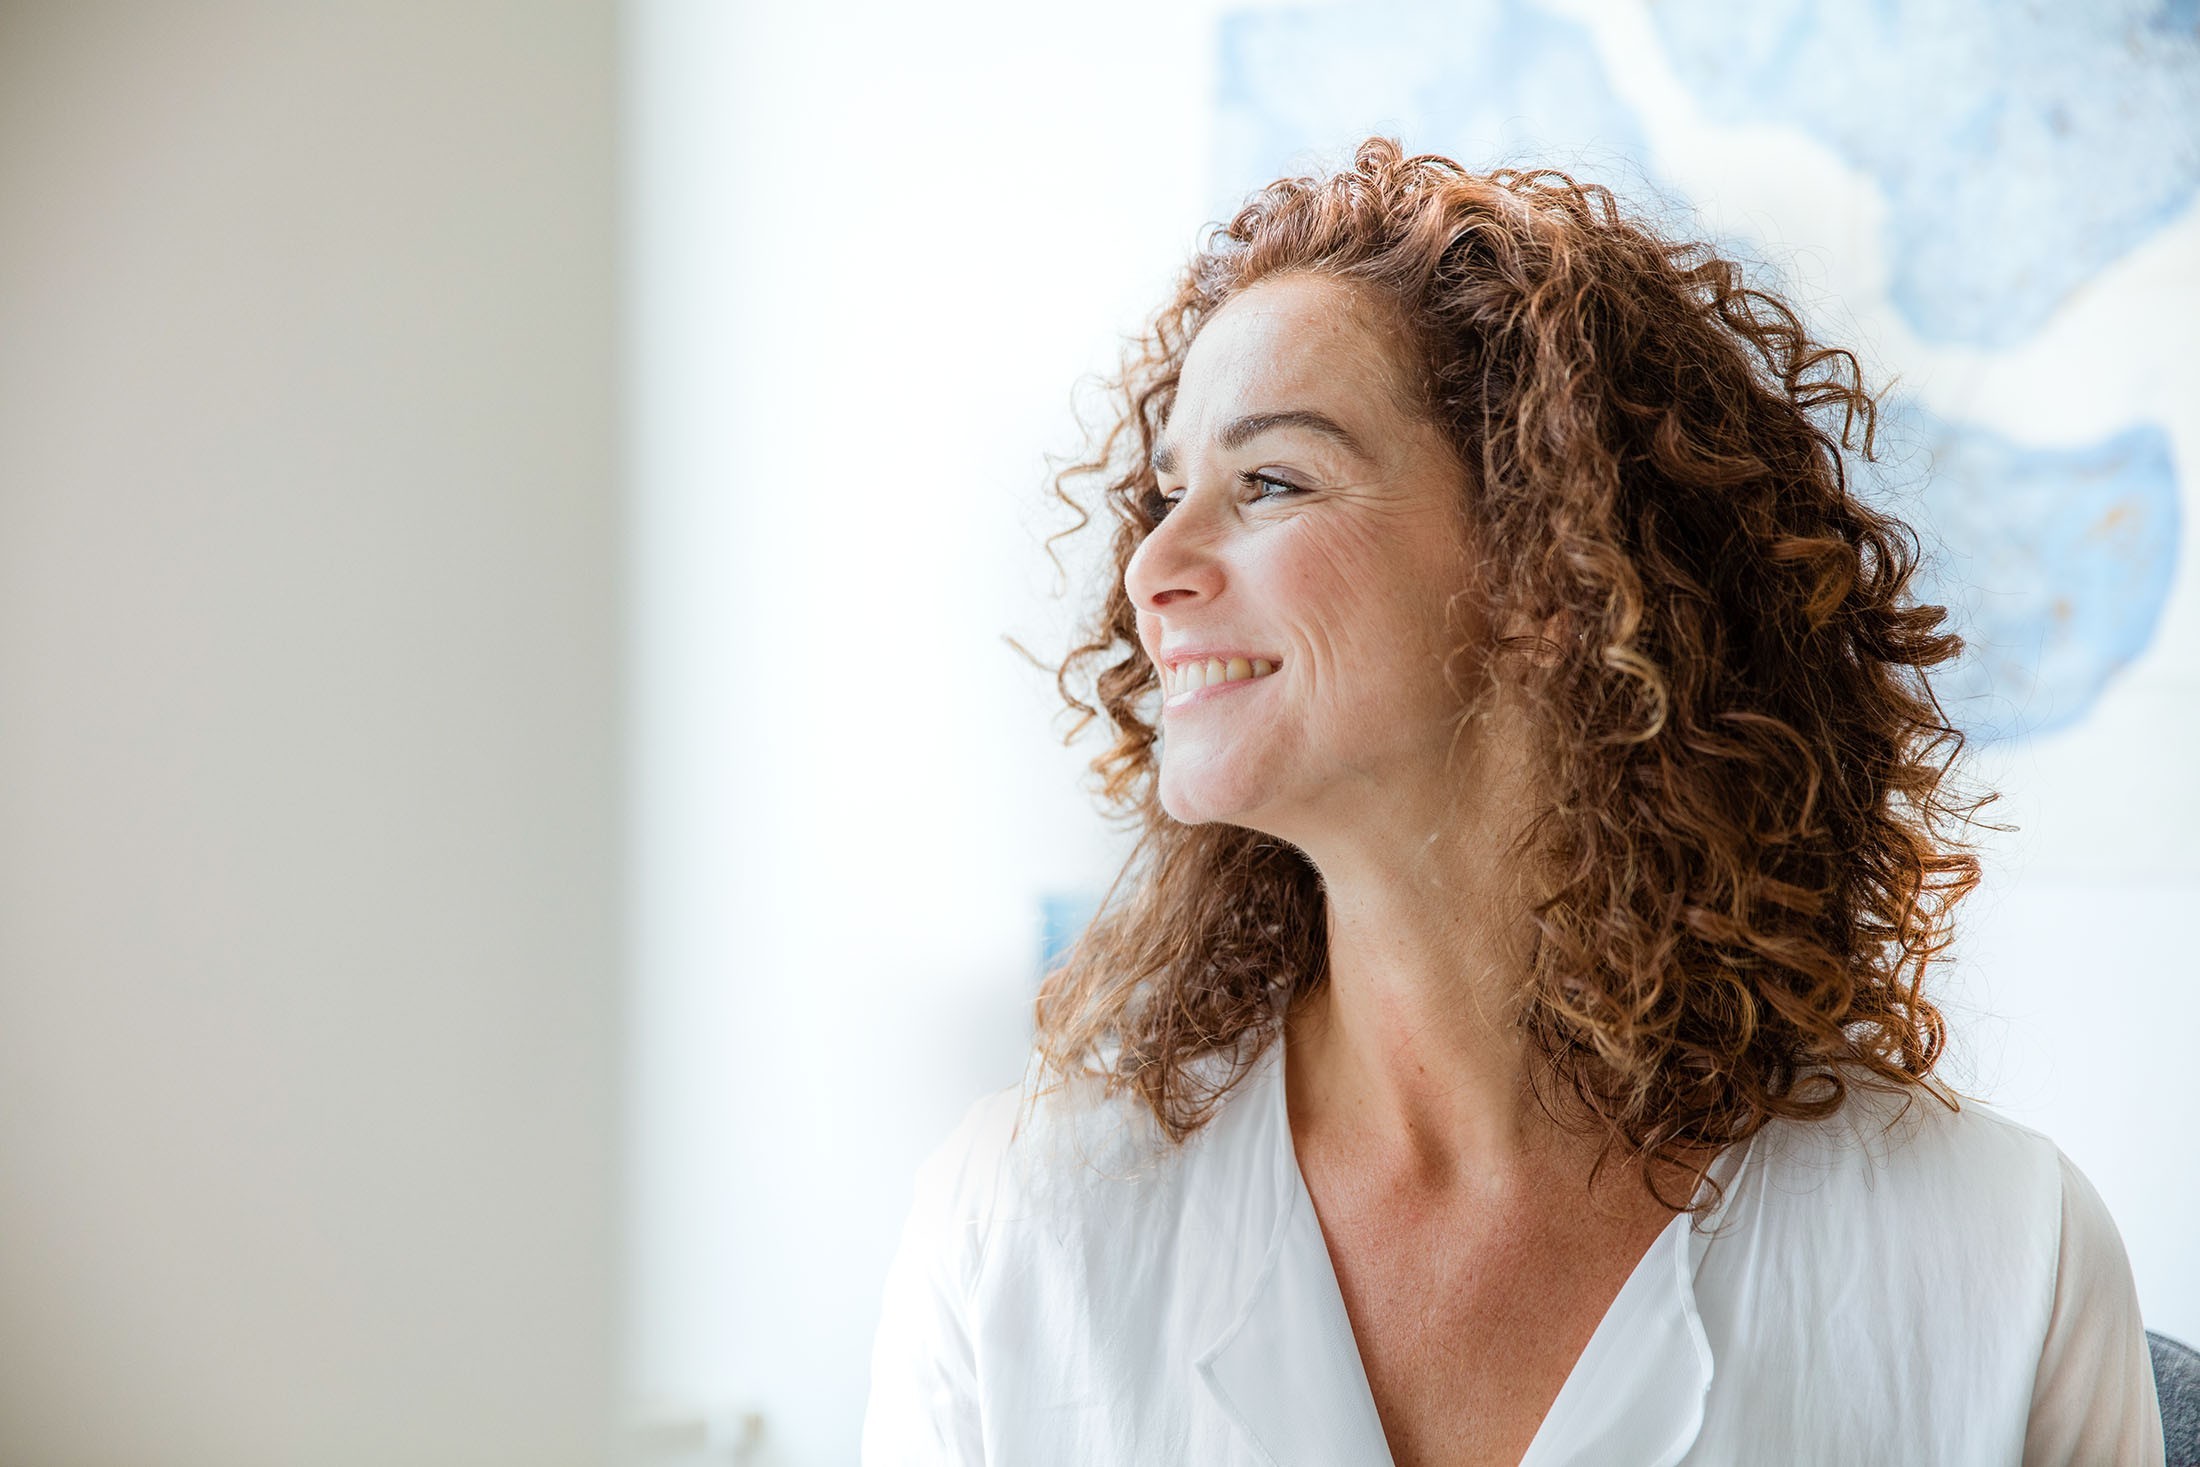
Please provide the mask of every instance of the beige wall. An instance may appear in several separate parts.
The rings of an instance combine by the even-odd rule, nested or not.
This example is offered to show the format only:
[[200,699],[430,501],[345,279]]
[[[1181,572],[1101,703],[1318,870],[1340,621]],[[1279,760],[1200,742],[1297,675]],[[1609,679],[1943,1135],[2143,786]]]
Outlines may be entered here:
[[610,2],[56,4],[0,6],[0,1463],[550,1464],[598,1458],[615,1323],[621,522],[616,486],[615,25]]

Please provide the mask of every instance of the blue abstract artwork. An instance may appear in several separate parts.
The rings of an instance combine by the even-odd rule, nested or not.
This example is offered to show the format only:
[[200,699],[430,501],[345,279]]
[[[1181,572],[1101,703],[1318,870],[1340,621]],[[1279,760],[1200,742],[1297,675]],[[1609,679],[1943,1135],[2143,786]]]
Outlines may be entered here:
[[1823,4],[1799,0],[1654,0],[1651,9],[1669,58],[1705,111],[1720,122],[1786,125],[1817,139],[1876,180],[1885,198],[1892,297],[1923,338],[2003,348],[2023,340],[2088,279],[2181,213],[2200,189],[2200,36],[2193,5],[2096,0],[2081,4],[2012,5],[1995,0],[1926,0],[1922,3]]

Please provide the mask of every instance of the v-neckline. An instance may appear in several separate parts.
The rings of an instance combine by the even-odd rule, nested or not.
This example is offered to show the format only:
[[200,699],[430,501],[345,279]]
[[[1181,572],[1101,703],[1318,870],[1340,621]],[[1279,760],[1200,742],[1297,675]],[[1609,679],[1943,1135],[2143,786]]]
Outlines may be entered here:
[[[1647,1467],[1669,1467],[1680,1460],[1701,1428],[1703,1403],[1715,1366],[1696,1306],[1693,1283],[1702,1248],[1691,1246],[1691,1212],[1676,1213],[1651,1241],[1605,1310],[1538,1425],[1518,1467],[1593,1461],[1616,1467],[1639,1460]],[[1380,1419],[1320,1220],[1298,1160],[1290,1117],[1285,1037],[1280,1027],[1270,1046],[1267,1104],[1280,1152],[1279,1165],[1287,1180],[1284,1228],[1307,1228],[1318,1247],[1301,1250],[1309,1265],[1318,1253],[1322,1289],[1332,1300],[1359,1368],[1358,1389],[1370,1418]],[[1694,1397],[1652,1456],[1638,1458],[1611,1455],[1639,1442],[1626,1413],[1628,1403],[1664,1388]],[[1715,1178],[1725,1191],[1706,1222],[1715,1223],[1730,1209],[1756,1144],[1754,1138],[1713,1158],[1693,1200],[1702,1200]],[[1632,1352],[1621,1349],[1623,1334],[1663,1336],[1663,1348]],[[1599,1382],[1617,1367],[1630,1377],[1624,1382]],[[1607,1384],[1612,1387],[1595,1403],[1589,1393]],[[1677,1360],[1688,1369],[1670,1369]]]

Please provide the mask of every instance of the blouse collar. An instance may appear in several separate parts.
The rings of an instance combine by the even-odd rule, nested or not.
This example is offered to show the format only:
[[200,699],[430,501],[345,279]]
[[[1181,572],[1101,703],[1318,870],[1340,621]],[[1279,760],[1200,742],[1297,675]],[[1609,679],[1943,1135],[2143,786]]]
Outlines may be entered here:
[[[1286,1106],[1280,1035],[1244,1080],[1244,1090],[1213,1119],[1211,1162],[1228,1155],[1245,1165],[1201,1168],[1224,1187],[1207,1201],[1251,1268],[1221,1270],[1234,1295],[1220,1312],[1225,1325],[1196,1355],[1196,1369],[1224,1414],[1279,1467],[1326,1467],[1339,1462],[1388,1464],[1389,1451],[1316,1213],[1297,1163]],[[1684,1456],[1699,1434],[1715,1364],[1697,1307],[1694,1279],[1709,1240],[1678,1213],[1645,1253],[1592,1335],[1522,1460],[1522,1467],[1594,1462],[1601,1467],[1670,1467]],[[1711,1166],[1727,1193],[1707,1225],[1727,1209],[1751,1145],[1725,1151]]]

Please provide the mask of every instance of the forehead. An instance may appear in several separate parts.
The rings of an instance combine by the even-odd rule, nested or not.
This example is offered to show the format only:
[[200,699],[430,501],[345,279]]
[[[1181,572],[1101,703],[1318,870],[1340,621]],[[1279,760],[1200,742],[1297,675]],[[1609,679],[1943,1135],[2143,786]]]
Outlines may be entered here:
[[1171,438],[1186,430],[1204,437],[1209,425],[1238,412],[1320,407],[1356,427],[1380,431],[1397,418],[1395,345],[1379,325],[1381,317],[1367,296],[1344,282],[1310,275],[1290,275],[1262,281],[1232,298],[1205,323],[1186,354],[1171,415]]

